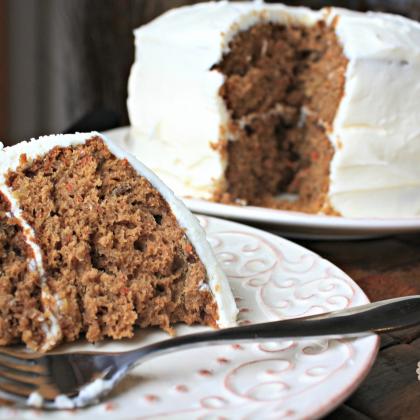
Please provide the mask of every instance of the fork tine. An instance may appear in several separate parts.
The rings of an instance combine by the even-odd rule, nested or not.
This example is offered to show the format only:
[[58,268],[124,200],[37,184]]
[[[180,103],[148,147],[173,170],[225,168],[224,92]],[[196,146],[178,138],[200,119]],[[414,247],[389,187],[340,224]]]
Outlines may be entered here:
[[40,374],[45,373],[45,368],[42,363],[43,359],[32,360],[28,362],[28,359],[19,359],[18,357],[10,355],[10,353],[4,353],[0,347],[0,368],[3,366],[17,370],[27,372],[31,372]]
[[44,355],[40,353],[18,350],[13,350],[13,348],[4,347],[0,347],[0,355],[6,356],[14,359],[18,363],[22,363],[33,364],[37,363],[37,360],[45,356],[46,355]]
[[48,383],[48,379],[50,379],[48,376],[35,374],[31,372],[15,371],[17,370],[1,367],[0,368],[0,378],[2,377],[8,379],[24,383],[29,384],[40,386]]
[[3,376],[0,376],[0,391],[1,391],[18,396],[24,397],[28,397],[33,392],[37,390],[37,386],[12,380],[7,379]]

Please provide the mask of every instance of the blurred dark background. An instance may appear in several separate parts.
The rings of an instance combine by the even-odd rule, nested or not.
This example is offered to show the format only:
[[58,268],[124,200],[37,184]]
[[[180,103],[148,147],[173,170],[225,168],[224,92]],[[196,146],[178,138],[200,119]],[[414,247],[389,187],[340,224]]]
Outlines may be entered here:
[[[7,144],[43,134],[94,128],[100,130],[128,124],[126,107],[127,81],[134,54],[132,30],[148,22],[166,10],[186,4],[194,4],[200,1],[179,0],[0,0],[0,139]],[[420,0],[339,0],[331,1],[305,0],[291,1],[283,2],[292,5],[304,5],[314,8],[333,5],[359,10],[377,10],[402,14],[420,21]]]

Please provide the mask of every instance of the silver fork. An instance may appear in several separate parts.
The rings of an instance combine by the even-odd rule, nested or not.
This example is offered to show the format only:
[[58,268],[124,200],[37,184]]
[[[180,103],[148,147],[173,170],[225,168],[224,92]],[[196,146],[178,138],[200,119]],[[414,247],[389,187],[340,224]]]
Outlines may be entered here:
[[98,353],[40,354],[17,350],[13,348],[0,348],[0,398],[17,406],[34,406],[52,409],[83,407],[96,403],[102,398],[136,365],[154,357],[180,350],[204,346],[241,342],[255,342],[288,338],[332,336],[331,337],[358,336],[375,332],[380,333],[420,324],[420,295],[393,299],[347,309],[303,318],[263,323],[180,336],[145,346],[136,350],[119,353]]

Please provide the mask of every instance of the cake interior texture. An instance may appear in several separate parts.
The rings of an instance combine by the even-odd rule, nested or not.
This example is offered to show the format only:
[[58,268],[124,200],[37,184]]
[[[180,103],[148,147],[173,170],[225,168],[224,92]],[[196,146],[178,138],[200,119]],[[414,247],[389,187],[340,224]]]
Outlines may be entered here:
[[[198,323],[214,326],[217,320],[216,304],[210,292],[199,286],[208,279],[205,268],[183,230],[160,193],[124,159],[117,159],[98,136],[81,145],[53,149],[44,156],[28,161],[22,158],[18,168],[8,173],[6,180],[23,211],[23,216],[33,229],[42,253],[45,275],[43,281],[56,301],[54,312],[61,328],[62,340],[73,341],[83,335],[92,343],[107,337],[118,339],[133,336],[133,326],[158,326],[171,333],[173,323],[182,322],[189,324]],[[23,262],[24,244],[15,239],[16,245],[0,261],[0,276],[12,271],[4,264],[9,264],[16,273],[13,280],[6,276],[0,287],[20,288],[20,276],[30,283],[34,311],[39,305],[39,282],[34,273],[28,274]],[[21,339],[33,347],[38,347],[26,340],[23,334],[13,333],[13,325],[25,318],[20,307],[2,305],[0,310],[6,313],[1,320],[0,337],[3,343]],[[6,220],[2,212],[0,234],[18,238],[12,230],[19,231],[19,227]]]
[[34,260],[32,250],[27,244],[22,228],[17,220],[10,215],[10,204],[6,197],[0,193],[0,345],[5,345],[23,340],[32,347],[37,347],[43,341],[42,318],[40,299],[41,292],[39,275],[29,269],[28,261]]
[[[229,50],[214,68],[222,72],[226,79],[219,92],[230,114],[230,120],[227,129],[228,135],[224,145],[227,156],[226,183],[216,194],[215,200],[229,203],[243,201],[250,204],[312,212],[318,212],[324,207],[329,185],[329,167],[334,151],[327,134],[331,126],[344,91],[345,74],[347,61],[334,31],[334,25],[329,26],[321,21],[312,26],[286,25],[275,23],[260,23],[235,35],[229,45]],[[283,193],[294,194],[295,200],[283,200],[276,197]]]

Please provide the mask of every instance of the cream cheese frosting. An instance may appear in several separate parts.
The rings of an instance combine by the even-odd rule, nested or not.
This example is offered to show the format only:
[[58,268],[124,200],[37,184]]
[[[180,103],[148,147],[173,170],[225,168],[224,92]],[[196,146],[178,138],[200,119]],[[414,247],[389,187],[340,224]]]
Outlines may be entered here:
[[312,25],[321,19],[331,24],[335,18],[335,30],[349,63],[346,72],[345,92],[335,117],[332,128],[328,134],[335,151],[330,167],[329,202],[336,211],[347,217],[411,217],[420,215],[420,126],[418,119],[420,100],[420,24],[400,16],[372,12],[360,13],[338,8],[326,8],[316,11],[305,8],[255,2],[232,3],[222,1],[205,3],[174,9],[135,31],[136,56],[129,79],[127,104],[132,128],[123,145],[139,157],[181,196],[210,199],[216,187],[223,182],[226,160],[213,146],[225,138],[228,113],[218,91],[224,82],[224,76],[212,68],[228,50],[229,42],[235,34],[263,21]]
[[19,202],[5,182],[5,174],[10,170],[15,170],[19,164],[20,158],[24,154],[28,160],[44,155],[55,147],[69,147],[83,144],[92,137],[100,136],[112,154],[119,159],[126,159],[138,174],[146,178],[167,202],[179,224],[194,247],[207,272],[208,286],[216,302],[218,311],[218,327],[234,326],[236,323],[237,309],[227,278],[218,263],[206,239],[204,231],[195,217],[162,181],[151,171],[130,154],[126,152],[105,137],[96,132],[60,135],[45,136],[27,142],[23,142],[11,147],[0,148],[0,190],[11,203],[11,215],[21,222],[28,245],[32,248],[35,258],[28,263],[33,270],[37,270],[41,278],[42,300],[44,308],[45,324],[45,332],[46,338],[42,350],[45,351],[54,346],[61,338],[61,330],[57,319],[59,311],[60,301],[59,296],[51,295],[46,282],[43,264],[42,252],[35,239],[35,234],[32,228],[25,219],[19,206]]

